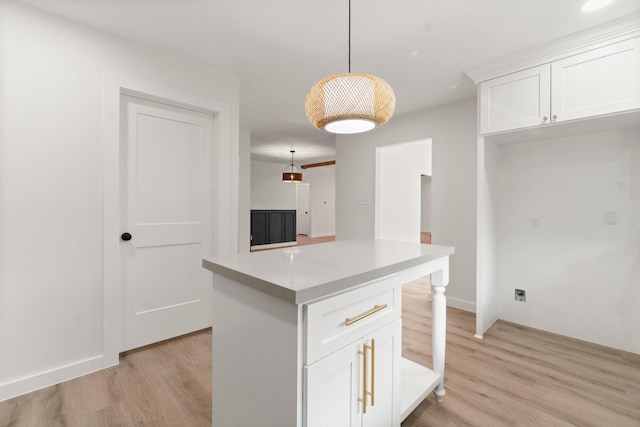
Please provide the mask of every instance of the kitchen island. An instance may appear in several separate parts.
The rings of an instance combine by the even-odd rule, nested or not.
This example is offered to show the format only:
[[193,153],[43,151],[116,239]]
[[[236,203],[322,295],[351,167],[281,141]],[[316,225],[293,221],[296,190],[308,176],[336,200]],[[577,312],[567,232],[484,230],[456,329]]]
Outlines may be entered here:
[[[213,425],[217,427],[352,426],[397,426],[433,390],[439,401],[444,395],[444,366],[446,327],[446,304],[444,293],[448,280],[449,256],[455,252],[453,247],[365,239],[348,240],[202,260],[203,266],[213,272]],[[434,367],[430,369],[401,358],[401,287],[410,281],[431,274],[433,310],[432,341]]]

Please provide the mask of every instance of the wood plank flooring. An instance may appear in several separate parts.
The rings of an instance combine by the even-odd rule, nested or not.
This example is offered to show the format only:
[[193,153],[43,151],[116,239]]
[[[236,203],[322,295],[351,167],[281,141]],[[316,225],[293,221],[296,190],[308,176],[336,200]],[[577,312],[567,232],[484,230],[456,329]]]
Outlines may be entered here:
[[[640,356],[501,321],[497,322],[485,335],[483,340],[474,339],[475,314],[448,308],[445,385],[447,394],[443,403],[438,405],[431,394],[404,422],[402,427],[455,426],[557,426],[640,427]],[[0,427],[83,426],[211,426],[211,330],[196,333],[123,354],[120,365],[0,403]],[[403,356],[431,367],[431,309],[427,297],[429,279],[425,278],[405,286],[403,290]]]
[[262,248],[260,245],[252,247],[250,250],[251,252],[255,252],[268,250],[281,249],[286,247],[307,245],[321,243],[330,242],[335,241],[335,236],[331,236],[317,237],[314,238],[306,236],[307,235],[297,234],[295,242],[290,242],[282,246],[275,248]]
[[67,426],[80,427],[145,426],[211,426],[211,329],[199,332],[122,354],[119,365],[0,403],[0,427],[50,427]]
[[312,238],[305,235],[298,234],[296,237],[296,241],[298,246],[305,245],[335,241],[335,236],[329,236]]
[[[453,426],[636,426],[640,426],[640,355],[625,352],[506,322],[498,321],[479,341],[472,337],[475,326],[475,314],[448,307],[445,379],[446,398],[442,404],[437,404],[431,395],[403,422],[402,427]],[[405,286],[403,293],[403,356],[431,367],[430,304],[426,299],[427,287],[416,283]]]

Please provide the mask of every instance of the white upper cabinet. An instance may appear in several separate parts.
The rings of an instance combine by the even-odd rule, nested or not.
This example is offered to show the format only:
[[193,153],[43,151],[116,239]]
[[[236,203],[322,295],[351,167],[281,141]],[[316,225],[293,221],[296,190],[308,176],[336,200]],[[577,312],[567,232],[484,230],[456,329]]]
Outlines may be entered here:
[[640,108],[640,38],[635,38],[553,62],[551,66],[551,90],[552,98],[551,110],[556,122],[606,114]]
[[640,38],[635,38],[591,50],[545,64],[482,82],[480,86],[480,134],[489,134],[572,120],[605,115],[637,109],[640,109]]
[[549,63],[484,82],[480,85],[481,109],[481,134],[490,133],[538,125],[547,122],[550,116],[550,68]]

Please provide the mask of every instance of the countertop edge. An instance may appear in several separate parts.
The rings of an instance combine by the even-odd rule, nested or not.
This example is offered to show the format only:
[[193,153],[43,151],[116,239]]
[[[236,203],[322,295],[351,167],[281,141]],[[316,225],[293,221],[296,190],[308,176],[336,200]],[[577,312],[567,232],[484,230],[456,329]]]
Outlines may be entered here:
[[361,273],[306,289],[295,292],[295,304],[302,304],[339,292],[343,292],[362,284],[389,276],[420,265],[439,259],[443,257],[452,255],[455,251],[453,247],[442,247],[449,249],[448,253],[430,254],[410,259]]
[[202,265],[205,269],[240,283],[244,285],[290,303],[300,305],[339,292],[343,292],[362,284],[375,280],[454,254],[456,248],[449,246],[432,245],[438,246],[439,252],[423,255],[374,269],[320,284],[313,287],[296,291],[277,284],[214,262],[206,258],[202,260]]
[[263,280],[251,275],[239,271],[234,269],[217,264],[207,259],[203,259],[202,266],[206,269],[214,273],[228,278],[259,291],[290,303],[296,304],[296,291],[286,288],[268,281]]

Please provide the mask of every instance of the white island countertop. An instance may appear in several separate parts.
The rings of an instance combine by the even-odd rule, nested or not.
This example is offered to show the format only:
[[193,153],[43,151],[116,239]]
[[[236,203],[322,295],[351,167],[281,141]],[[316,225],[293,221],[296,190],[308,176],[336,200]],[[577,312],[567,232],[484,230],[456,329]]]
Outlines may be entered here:
[[360,240],[341,240],[333,242],[271,250],[204,259],[203,267],[215,273],[294,304],[301,304],[386,276],[453,254],[455,249],[449,246],[429,245],[415,243],[365,239]]

